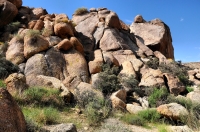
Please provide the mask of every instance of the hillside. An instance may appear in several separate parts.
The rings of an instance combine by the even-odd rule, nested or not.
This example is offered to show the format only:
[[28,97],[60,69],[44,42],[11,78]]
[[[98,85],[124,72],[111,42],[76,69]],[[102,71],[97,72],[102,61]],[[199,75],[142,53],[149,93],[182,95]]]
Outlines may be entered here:
[[[106,8],[90,9],[82,8],[78,8],[71,19],[65,14],[48,14],[48,11],[42,8],[31,8],[22,6],[22,0],[0,0],[0,7],[0,87],[0,117],[1,115],[0,131],[55,131],[71,129],[72,132],[79,131],[133,131],[137,128],[144,129],[136,126],[147,126],[151,128],[149,131],[176,131],[176,129],[187,131],[198,131],[200,124],[200,106],[199,102],[200,98],[200,68],[197,63],[182,64],[179,62],[174,61],[174,51],[170,29],[163,21],[157,18],[149,21],[145,20],[141,15],[137,15],[130,26],[126,25],[118,16],[116,13]],[[121,128],[113,127],[112,122],[122,124]],[[109,128],[104,128],[107,124]],[[8,112],[12,114],[5,114]]]

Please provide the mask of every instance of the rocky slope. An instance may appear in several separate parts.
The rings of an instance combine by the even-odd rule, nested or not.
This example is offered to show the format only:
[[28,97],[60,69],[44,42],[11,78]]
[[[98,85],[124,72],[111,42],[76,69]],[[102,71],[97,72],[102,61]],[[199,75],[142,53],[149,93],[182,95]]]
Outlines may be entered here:
[[[6,59],[19,66],[20,70],[20,74],[10,75],[7,80],[7,85],[12,88],[7,88],[12,94],[13,88],[24,90],[21,86],[26,87],[25,83],[30,86],[46,86],[61,89],[65,98],[70,102],[72,101],[72,95],[76,97],[76,89],[83,90],[87,88],[90,90],[96,88],[95,82],[102,71],[102,65],[107,64],[111,67],[115,66],[119,68],[118,76],[128,77],[132,76],[139,82],[138,87],[142,88],[156,86],[158,87],[163,86],[167,87],[170,93],[176,95],[186,92],[185,86],[178,77],[170,73],[165,73],[160,69],[150,67],[154,64],[147,65],[148,62],[157,59],[159,64],[168,64],[174,61],[174,52],[170,28],[164,22],[159,19],[155,19],[148,21],[144,20],[141,15],[136,16],[132,24],[128,26],[121,20],[116,13],[106,8],[100,8],[96,9],[92,8],[88,11],[76,12],[70,20],[66,14],[49,14],[45,9],[39,8],[31,8],[22,6],[22,0],[0,0],[0,41],[4,42],[8,41],[8,49],[1,53],[5,55]],[[135,92],[124,86],[123,89],[116,92],[111,96],[113,107],[118,107],[126,109],[131,113],[150,107],[145,102],[145,98],[139,97],[140,106],[134,105],[126,98],[128,93]],[[200,84],[199,69],[190,71],[190,80],[196,84]],[[157,109],[163,116],[163,109],[167,109],[168,106],[161,106]],[[178,107],[184,111],[186,110],[177,104],[169,104]],[[20,80],[22,83],[18,85],[12,80]],[[17,34],[13,37],[8,34]],[[176,115],[176,118],[181,115]]]

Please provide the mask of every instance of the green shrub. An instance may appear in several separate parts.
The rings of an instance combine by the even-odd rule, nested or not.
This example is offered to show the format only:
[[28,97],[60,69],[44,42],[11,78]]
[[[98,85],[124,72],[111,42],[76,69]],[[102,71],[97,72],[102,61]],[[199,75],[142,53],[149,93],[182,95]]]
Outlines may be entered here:
[[99,98],[99,99],[88,103],[85,108],[84,113],[86,116],[88,120],[90,125],[96,125],[104,119],[108,117],[111,110],[111,105],[109,100],[107,100]]
[[155,57],[151,57],[150,56],[149,61],[146,62],[146,65],[151,68],[153,69],[157,69],[159,66],[159,59]]
[[135,76],[131,75],[131,76],[126,77],[126,74],[124,78],[123,76],[119,78],[122,78],[120,80],[122,81],[120,81],[123,85],[124,86],[128,88],[133,90],[134,91],[138,91],[136,90],[140,89],[138,85],[139,83],[137,79],[136,80]]
[[12,22],[6,26],[6,30],[9,32],[13,33],[17,31],[18,31],[19,28],[21,23],[17,21],[18,22]]
[[190,68],[180,64],[181,63],[178,63],[174,61],[175,62],[168,63],[170,64],[165,64],[163,63],[159,65],[159,69],[164,73],[169,73],[173,75],[178,77],[179,79],[185,86],[190,85],[192,84],[191,80],[190,82],[188,76],[187,71],[191,69]]
[[95,86],[97,86],[96,88],[103,92],[105,96],[106,95],[110,94],[120,89],[121,87],[121,85],[117,76],[119,71],[119,68],[115,66],[114,67],[110,67],[110,65],[106,64],[105,63],[102,67],[103,71],[99,73],[99,79],[95,84]]
[[22,42],[24,41],[24,36],[22,35],[16,34],[15,36],[17,41]]
[[17,65],[15,65],[9,61],[4,58],[0,58],[0,79],[2,79],[6,78],[11,74],[17,72],[18,72],[19,69]]
[[156,109],[147,109],[142,111],[141,111],[136,114],[133,114],[127,113],[123,116],[121,118],[123,121],[129,124],[141,126],[147,126],[148,123],[157,123],[161,122],[161,116],[157,111]]
[[50,88],[38,87],[31,87],[27,89],[23,91],[24,92],[20,95],[16,95],[15,99],[16,99],[18,103],[23,104],[29,105],[32,104],[43,107],[44,106],[52,106],[62,108],[64,106],[64,102],[62,98],[62,97],[58,96],[60,95],[60,91],[57,89]]
[[0,80],[0,87],[5,88],[6,88],[6,85],[4,81],[2,80]]
[[74,14],[77,15],[82,15],[86,13],[88,13],[88,12],[87,8],[81,7],[83,8],[78,8],[75,12]]
[[186,90],[189,92],[195,91],[194,90],[192,87],[188,86],[186,86]]
[[161,115],[158,113],[156,109],[148,109],[140,111],[137,113],[137,115],[147,121],[151,122],[152,123],[159,122],[160,120]]
[[40,126],[53,124],[54,123],[58,123],[59,121],[60,116],[59,112],[56,108],[50,107],[36,108],[38,107],[23,107],[22,110],[25,117],[25,120],[29,123],[28,125],[33,128],[39,128]]
[[42,30],[42,35],[47,37],[52,35],[53,33],[53,31],[51,29],[45,28]]
[[78,102],[76,102],[79,107],[81,108],[85,108],[90,102],[94,102],[98,101],[98,97],[97,99],[98,96],[95,92],[86,90],[87,91],[83,91],[81,94],[78,90],[76,93],[76,101]]
[[158,106],[162,104],[166,101],[167,97],[169,94],[167,88],[163,87],[164,88],[160,87],[162,88],[157,89],[159,88],[154,88],[152,92],[148,98],[149,103],[151,107],[155,107]]
[[6,57],[5,56],[5,54],[8,48],[8,42],[0,42],[0,58]]
[[188,116],[182,116],[181,118],[181,122],[182,122],[187,125],[191,128],[197,130],[199,130],[200,126],[200,121],[199,123],[200,117],[200,104],[198,103],[193,103],[190,99],[184,98],[176,98],[172,96],[169,96],[168,99],[171,102],[175,102],[182,105],[183,106],[188,110],[189,114]]
[[27,30],[29,31],[25,34],[29,37],[36,37],[42,34],[41,33],[39,30],[35,30],[29,29],[31,30]]
[[119,68],[115,66],[114,67],[110,67],[110,65],[106,64],[105,63],[102,67],[102,69],[103,71],[99,73],[99,80],[96,82],[95,83],[96,88],[103,92],[105,95],[110,94],[115,91],[119,90],[121,87],[121,85],[117,76],[119,71]]
[[129,124],[134,125],[141,126],[145,126],[146,125],[145,120],[141,117],[137,115],[128,113],[125,114],[125,115],[121,117],[121,120]]

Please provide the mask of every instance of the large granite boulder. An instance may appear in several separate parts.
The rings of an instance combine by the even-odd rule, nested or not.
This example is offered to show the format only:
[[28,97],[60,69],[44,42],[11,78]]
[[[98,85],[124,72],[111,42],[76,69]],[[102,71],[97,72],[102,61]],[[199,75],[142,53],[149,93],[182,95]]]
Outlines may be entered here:
[[19,64],[25,61],[24,52],[24,45],[23,40],[19,40],[17,39],[19,38],[15,37],[9,42],[9,46],[6,53],[6,59],[10,61],[15,64]]
[[159,51],[168,58],[174,59],[174,50],[172,44],[172,40],[170,30],[168,26],[165,23],[158,19],[155,19],[147,23],[132,23],[131,27],[130,25],[131,33],[133,33],[139,38],[143,41],[140,41],[147,46],[152,50],[155,51]]
[[35,54],[39,53],[40,52],[48,49],[49,47],[49,42],[41,35],[32,36],[30,35],[26,35],[24,38],[24,55],[26,59],[27,57],[27,59],[34,55]]
[[171,103],[169,104],[165,104],[161,105],[158,107],[157,108],[158,113],[159,113],[164,116],[171,119],[175,120],[179,120],[181,117],[185,117],[189,114],[186,108],[179,104],[175,103]]
[[11,74],[7,77],[5,81],[7,90],[8,90],[11,95],[20,94],[27,88],[28,88],[28,85],[26,83],[26,79],[24,75],[20,73],[14,73],[12,74]]
[[0,88],[0,123],[0,132],[26,132],[26,123],[24,117],[24,116],[21,110],[15,101],[9,93],[8,91],[2,88]]
[[10,2],[5,0],[1,0],[0,3],[0,27],[2,27],[8,24],[13,21],[13,20],[16,16],[18,12],[18,10],[16,6]]

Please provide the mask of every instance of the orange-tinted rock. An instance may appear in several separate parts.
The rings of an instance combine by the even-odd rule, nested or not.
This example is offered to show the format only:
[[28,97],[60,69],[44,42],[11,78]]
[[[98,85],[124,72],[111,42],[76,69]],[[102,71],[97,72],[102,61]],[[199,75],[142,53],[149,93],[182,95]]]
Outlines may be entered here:
[[13,21],[13,20],[16,16],[18,12],[18,11],[17,7],[8,1],[4,0],[0,1],[0,27],[2,27]]
[[7,90],[0,88],[0,123],[0,131],[3,132],[26,132],[26,123],[24,117],[24,116],[21,110],[17,104]]

